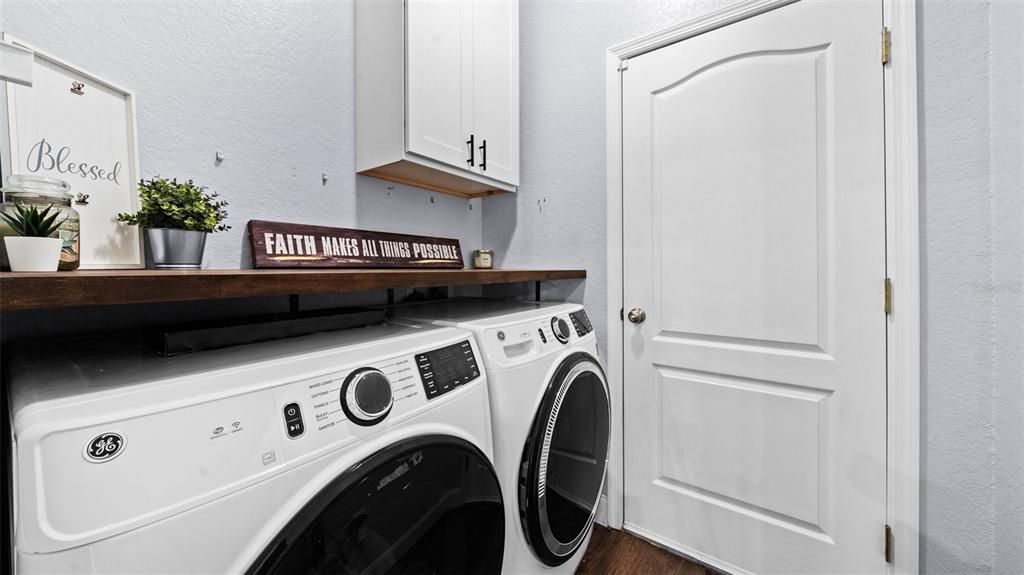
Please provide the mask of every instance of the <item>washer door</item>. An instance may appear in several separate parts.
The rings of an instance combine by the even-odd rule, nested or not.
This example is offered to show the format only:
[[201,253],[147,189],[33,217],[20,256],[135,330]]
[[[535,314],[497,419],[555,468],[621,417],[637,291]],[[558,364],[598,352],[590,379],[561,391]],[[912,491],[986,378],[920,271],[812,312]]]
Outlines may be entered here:
[[250,569],[249,573],[311,574],[404,573],[500,573],[504,542],[504,509],[499,485],[493,466],[475,446],[461,439],[438,435],[413,438],[394,445],[353,466],[316,495],[277,536]]
[[568,560],[581,545],[592,524],[603,488],[610,438],[610,402],[605,376],[596,359],[587,353],[579,352],[569,356],[559,366],[550,382],[534,421],[520,464],[519,509],[524,531],[529,544],[539,559],[547,565],[556,566]]

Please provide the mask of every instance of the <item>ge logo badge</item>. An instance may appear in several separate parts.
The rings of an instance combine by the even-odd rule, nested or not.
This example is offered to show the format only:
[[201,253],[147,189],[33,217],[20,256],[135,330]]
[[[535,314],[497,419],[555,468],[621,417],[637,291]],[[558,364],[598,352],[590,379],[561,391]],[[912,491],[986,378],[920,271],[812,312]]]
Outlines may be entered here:
[[107,432],[94,438],[85,446],[84,453],[86,460],[95,463],[102,463],[112,460],[123,452],[125,443],[123,436],[115,432]]

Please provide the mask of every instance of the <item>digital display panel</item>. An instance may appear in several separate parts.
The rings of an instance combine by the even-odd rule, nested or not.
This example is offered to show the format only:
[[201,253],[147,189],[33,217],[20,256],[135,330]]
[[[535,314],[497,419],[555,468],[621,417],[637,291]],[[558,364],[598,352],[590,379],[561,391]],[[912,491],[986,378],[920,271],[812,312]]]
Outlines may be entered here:
[[593,328],[585,310],[580,310],[569,314],[574,328],[578,336],[582,337],[591,332]]
[[416,360],[428,399],[436,397],[454,389],[479,377],[480,373],[470,342],[467,340],[456,344],[417,355]]

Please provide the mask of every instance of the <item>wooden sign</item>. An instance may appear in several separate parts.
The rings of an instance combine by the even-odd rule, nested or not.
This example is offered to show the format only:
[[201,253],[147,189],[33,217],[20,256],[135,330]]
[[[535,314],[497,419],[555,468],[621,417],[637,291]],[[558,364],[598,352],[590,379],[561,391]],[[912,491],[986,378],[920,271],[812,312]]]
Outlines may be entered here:
[[290,268],[303,267],[326,268],[449,268],[462,269],[463,257],[458,239],[429,237],[383,232],[255,220],[249,220],[248,230],[254,268]]

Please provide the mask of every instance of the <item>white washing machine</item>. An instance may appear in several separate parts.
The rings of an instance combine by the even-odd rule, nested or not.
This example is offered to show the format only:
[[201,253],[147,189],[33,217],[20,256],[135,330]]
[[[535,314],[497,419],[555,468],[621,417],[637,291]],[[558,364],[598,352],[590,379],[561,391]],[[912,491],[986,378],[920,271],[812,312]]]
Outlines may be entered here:
[[500,488],[493,465],[488,390],[473,335],[459,329],[384,325],[166,358],[145,356],[135,342],[110,340],[45,342],[11,352],[10,375],[15,491],[15,560],[18,573],[383,573],[498,573],[502,564],[505,520]]
[[583,307],[575,304],[545,304],[470,299],[392,308],[393,317],[436,325],[452,326],[470,330],[476,335],[490,387],[496,463],[506,506],[505,573],[572,573],[583,557],[603,489],[610,439],[610,399],[606,379],[599,360],[596,337]]

